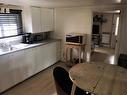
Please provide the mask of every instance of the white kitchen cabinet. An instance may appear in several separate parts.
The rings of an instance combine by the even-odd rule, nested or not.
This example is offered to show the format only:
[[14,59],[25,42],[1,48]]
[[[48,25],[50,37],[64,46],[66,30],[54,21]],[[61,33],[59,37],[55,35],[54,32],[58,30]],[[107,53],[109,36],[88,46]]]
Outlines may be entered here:
[[53,9],[47,8],[41,8],[41,21],[42,25],[41,23],[42,27],[42,32],[51,31],[53,31],[53,27],[54,29],[53,24],[53,20],[54,16],[53,13]]
[[0,92],[5,90],[9,88],[15,84],[14,82],[13,73],[13,69],[9,66],[11,66],[12,60],[10,60],[9,55],[11,54],[8,54],[0,56]]
[[31,7],[31,14],[32,18],[31,16],[32,22],[32,33],[37,33],[49,31],[53,31],[53,9],[49,8],[34,7]]
[[41,29],[41,8],[37,7],[31,7],[31,11],[32,19],[32,32],[34,33],[38,33],[42,32]]
[[24,80],[27,75],[28,74],[24,72],[26,72],[25,63],[26,65],[25,61],[24,50],[20,51],[17,52],[13,53],[12,52],[11,58],[13,61],[11,66],[13,69],[13,75],[15,83],[15,84],[20,82]]
[[26,64],[25,61],[24,50],[20,51],[18,51],[11,54],[10,57],[12,61],[11,64],[10,68],[11,67],[13,75],[12,74],[13,78],[13,79],[15,83],[16,84],[24,80],[26,78],[24,77],[28,77],[27,76],[25,65]]
[[60,52],[60,48],[57,48],[60,46],[58,46],[60,42],[58,40],[57,42],[53,42],[42,46],[36,47],[36,53],[35,51],[36,55],[35,53],[36,57],[36,72],[38,72],[52,65],[58,61],[60,60],[60,55],[59,57],[60,53],[59,51],[59,55],[58,52],[59,50]]
[[45,59],[44,54],[45,56],[44,50],[43,50],[45,46],[38,46],[40,47],[36,47],[35,54],[37,56],[35,56],[36,70],[35,71],[36,73],[44,69],[44,64],[43,63]]
[[44,8],[32,6],[27,6],[23,8],[23,15],[24,19],[22,20],[24,20],[25,32],[36,33],[51,31],[53,31],[54,26],[53,22],[54,18],[53,9],[51,8]]
[[4,91],[9,88],[13,86],[35,74],[39,72],[52,65],[58,61],[60,60],[60,41],[56,41],[43,45],[31,48],[19,51],[14,52],[9,54],[1,55],[0,58],[0,92]]
[[1,92],[11,87],[20,82],[21,82],[34,74],[35,74],[35,68],[34,51],[33,49],[35,48],[31,49],[23,50],[8,54],[4,55],[1,55],[0,58],[0,92]]
[[34,57],[35,59],[34,52],[34,48],[30,49],[29,49],[18,51],[14,53],[12,53],[11,58],[12,62],[13,61],[11,65],[11,66],[13,70],[13,77],[15,84],[16,84],[26,79],[34,74],[35,74],[35,61]]
[[35,75],[35,68],[36,70],[35,65],[36,67],[35,56],[36,58],[35,52],[36,48],[30,48],[32,49],[28,49],[24,50],[24,52],[26,67],[25,65],[27,74],[28,77],[33,75],[34,73]]

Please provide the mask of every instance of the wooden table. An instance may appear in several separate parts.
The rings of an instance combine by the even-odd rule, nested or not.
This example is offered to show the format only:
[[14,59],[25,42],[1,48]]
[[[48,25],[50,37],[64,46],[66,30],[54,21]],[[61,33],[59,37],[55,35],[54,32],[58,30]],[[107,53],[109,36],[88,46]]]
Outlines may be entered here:
[[91,93],[94,93],[96,95],[127,95],[127,69],[125,69],[121,67],[113,65],[101,63],[81,63],[83,64],[78,64],[72,67],[69,72],[69,75],[74,84],[80,88]]
[[[66,43],[65,46],[65,60],[67,63],[68,59],[68,55],[70,55],[70,60],[72,60],[72,49],[75,49],[73,48],[78,49],[78,53],[79,63],[81,63],[81,52],[83,52],[83,62],[85,59],[85,50],[86,44],[74,44]],[[70,48],[70,54],[68,54],[69,52],[68,53],[69,50]]]

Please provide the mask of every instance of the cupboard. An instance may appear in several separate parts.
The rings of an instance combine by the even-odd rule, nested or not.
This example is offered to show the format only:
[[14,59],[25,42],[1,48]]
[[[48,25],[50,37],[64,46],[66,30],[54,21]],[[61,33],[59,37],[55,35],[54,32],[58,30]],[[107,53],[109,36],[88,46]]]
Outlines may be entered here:
[[55,41],[44,45],[42,45],[35,47],[18,51],[9,54],[1,55],[0,58],[0,92],[2,92],[11,87],[17,84],[30,77],[39,72],[52,65],[58,61],[60,60],[60,41]]

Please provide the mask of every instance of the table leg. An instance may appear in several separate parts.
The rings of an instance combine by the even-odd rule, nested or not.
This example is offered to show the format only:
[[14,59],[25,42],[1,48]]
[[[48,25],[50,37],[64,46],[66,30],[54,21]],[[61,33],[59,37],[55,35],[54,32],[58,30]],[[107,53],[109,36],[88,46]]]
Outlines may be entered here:
[[79,46],[79,63],[81,63],[81,48]]
[[71,63],[73,59],[72,58],[72,57],[73,53],[72,55],[73,51],[72,53],[72,48],[70,48],[70,61]]
[[73,83],[71,91],[71,95],[74,95],[75,93],[76,87],[77,86]]
[[83,61],[85,61],[85,47],[83,47]]
[[68,56],[67,57],[68,53],[67,55],[68,51],[68,49],[69,48],[65,47],[65,60],[67,63],[67,58]]

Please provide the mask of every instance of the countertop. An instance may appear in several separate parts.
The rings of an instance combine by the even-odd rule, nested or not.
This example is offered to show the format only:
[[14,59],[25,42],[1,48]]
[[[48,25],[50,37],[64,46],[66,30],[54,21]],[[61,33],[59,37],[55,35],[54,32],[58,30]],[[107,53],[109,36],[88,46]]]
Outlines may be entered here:
[[60,39],[48,39],[50,40],[46,40],[32,44],[29,44],[19,43],[11,46],[14,48],[10,49],[0,49],[0,56],[11,53],[18,51],[24,50],[27,49],[32,48],[43,45],[57,41],[60,41]]

